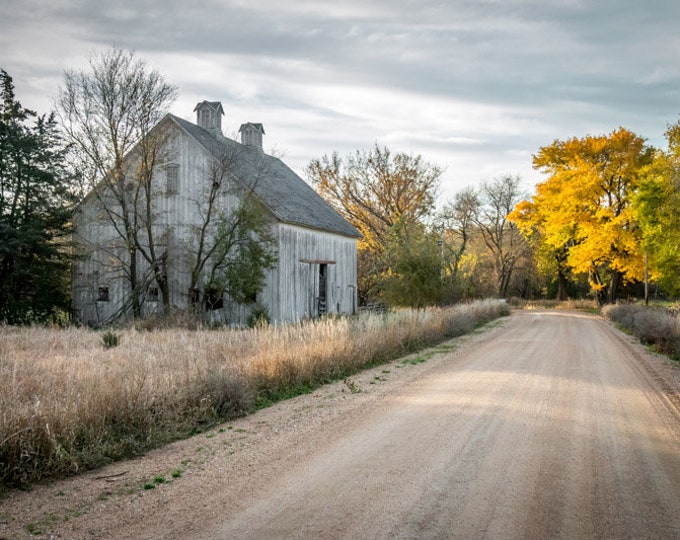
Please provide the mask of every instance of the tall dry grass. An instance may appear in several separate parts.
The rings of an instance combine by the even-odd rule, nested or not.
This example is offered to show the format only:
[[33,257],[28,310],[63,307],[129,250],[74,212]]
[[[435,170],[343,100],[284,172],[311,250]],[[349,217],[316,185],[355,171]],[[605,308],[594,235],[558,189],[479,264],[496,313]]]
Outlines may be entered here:
[[659,351],[680,359],[680,316],[677,309],[669,309],[662,307],[651,307],[635,304],[617,304],[605,306],[602,310],[602,314],[631,333],[643,343],[656,347]]
[[57,329],[0,327],[0,486],[18,486],[45,478],[69,475],[141,452],[188,435],[203,426],[245,414],[260,405],[307,389],[424,346],[471,331],[476,326],[508,313],[508,306],[502,301],[485,301],[447,308],[312,321],[303,324],[241,331],[227,330],[164,330],[149,332],[131,329],[119,331],[120,345],[105,350],[100,333],[80,328]]
[[528,300],[518,298],[514,298],[509,301],[513,307],[529,310],[544,309],[576,310],[597,311],[598,305],[596,299],[572,299],[564,300],[550,299]]

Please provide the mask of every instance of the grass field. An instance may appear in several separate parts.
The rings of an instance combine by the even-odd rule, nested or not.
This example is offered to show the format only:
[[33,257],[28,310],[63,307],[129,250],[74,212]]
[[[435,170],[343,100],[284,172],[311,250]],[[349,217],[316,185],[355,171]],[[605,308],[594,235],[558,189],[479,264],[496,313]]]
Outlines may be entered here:
[[510,312],[503,301],[489,300],[447,308],[362,315],[357,317],[315,320],[296,325],[245,330],[193,330],[171,329],[154,331],[120,330],[106,334],[82,328],[0,327],[0,486],[23,486],[42,479],[69,475],[134,455],[201,430],[220,421],[242,415],[283,398],[308,391],[328,381],[343,377],[363,368],[470,331],[482,324]]

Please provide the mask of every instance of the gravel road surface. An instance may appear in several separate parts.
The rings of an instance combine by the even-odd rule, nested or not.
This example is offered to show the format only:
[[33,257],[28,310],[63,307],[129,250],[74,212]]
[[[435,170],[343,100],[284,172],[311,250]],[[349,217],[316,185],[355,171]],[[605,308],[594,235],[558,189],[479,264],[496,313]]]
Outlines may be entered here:
[[[625,538],[680,539],[680,366],[650,353],[599,317],[574,311],[519,311],[487,331],[453,341],[445,346],[382,366],[144,456],[0,501],[0,538],[27,538],[29,529],[48,538],[372,538],[462,538],[466,539]],[[170,480],[149,491],[140,487],[160,475]],[[182,470],[182,477],[171,479],[172,470]]]

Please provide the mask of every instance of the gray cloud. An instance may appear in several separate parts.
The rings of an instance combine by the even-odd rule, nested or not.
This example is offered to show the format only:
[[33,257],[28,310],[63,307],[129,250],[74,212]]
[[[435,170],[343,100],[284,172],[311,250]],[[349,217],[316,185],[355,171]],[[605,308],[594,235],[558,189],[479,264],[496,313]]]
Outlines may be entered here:
[[622,125],[661,145],[666,124],[676,120],[680,101],[680,39],[675,26],[680,15],[680,3],[655,0],[645,3],[623,0],[459,0],[451,2],[401,0],[372,2],[345,0],[336,2],[261,0],[205,1],[197,5],[175,0],[137,0],[103,4],[95,0],[4,1],[0,6],[0,16],[8,30],[0,37],[1,64],[15,79],[19,99],[39,100],[59,85],[62,69],[84,66],[88,53],[114,45],[134,49],[161,70],[183,93],[174,113],[190,116],[192,99],[222,99],[232,121],[263,121],[287,152],[291,163],[299,172],[310,159],[335,150],[346,151],[380,141],[398,150],[411,151],[448,167],[443,194],[450,195],[459,187],[500,174],[517,172],[535,182],[529,155],[556,138],[608,132]]

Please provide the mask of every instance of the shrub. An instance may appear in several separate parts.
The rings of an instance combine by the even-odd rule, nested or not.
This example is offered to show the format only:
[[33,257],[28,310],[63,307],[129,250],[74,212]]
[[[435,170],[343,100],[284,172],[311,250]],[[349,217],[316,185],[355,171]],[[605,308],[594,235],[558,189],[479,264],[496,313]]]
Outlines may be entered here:
[[247,325],[249,328],[264,327],[269,325],[270,321],[269,314],[267,308],[259,304],[255,305],[251,312],[251,313],[247,319]]
[[108,348],[118,347],[120,339],[119,335],[111,331],[106,331],[102,336],[102,340],[104,349],[110,349]]
[[632,334],[643,343],[655,346],[660,351],[675,356],[680,356],[680,321],[676,312],[668,309],[657,307],[650,307],[633,304],[608,305],[602,309],[602,314]]

